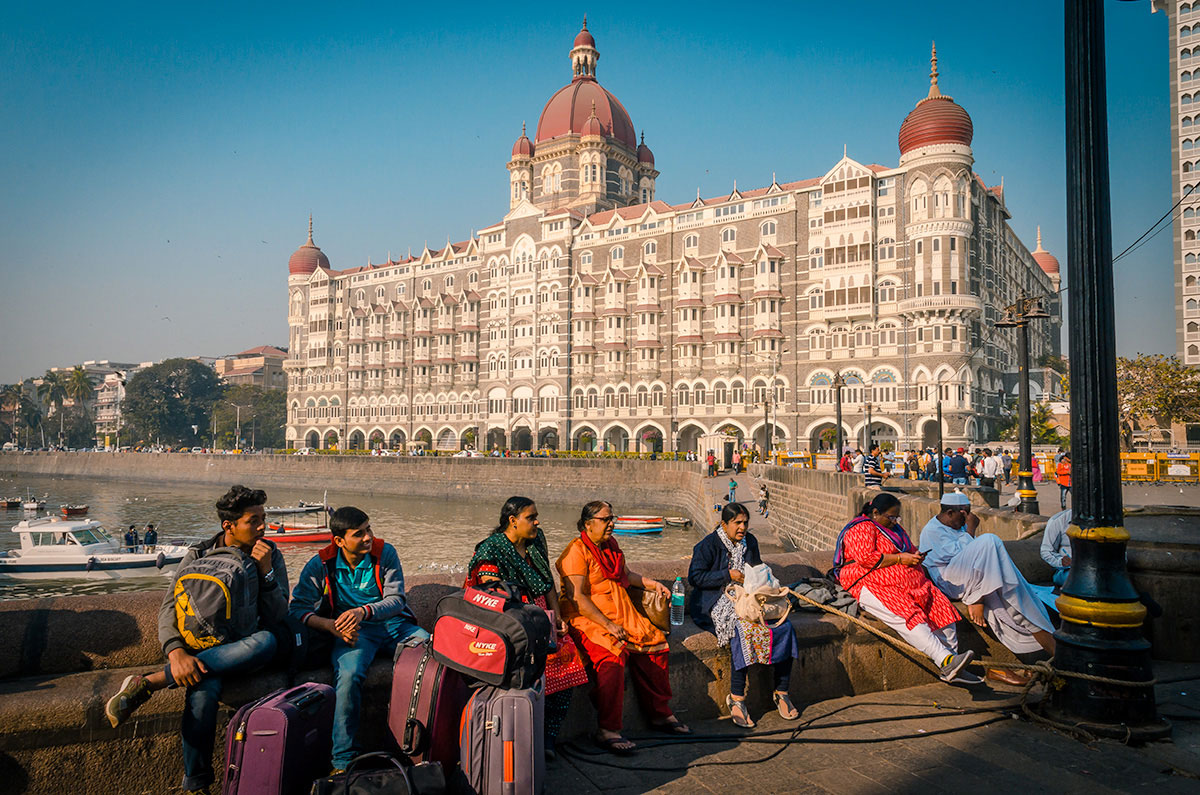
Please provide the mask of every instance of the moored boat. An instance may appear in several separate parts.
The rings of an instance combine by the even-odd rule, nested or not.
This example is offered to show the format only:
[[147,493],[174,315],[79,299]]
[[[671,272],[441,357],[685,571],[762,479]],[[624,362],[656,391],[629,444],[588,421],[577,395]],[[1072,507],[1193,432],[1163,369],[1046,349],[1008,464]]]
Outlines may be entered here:
[[22,501],[22,507],[25,511],[30,512],[44,510],[47,502],[47,497],[38,498],[31,496],[29,496]]
[[17,509],[21,507],[23,500],[19,497],[9,497],[5,498],[0,498],[0,507],[7,509]]
[[623,534],[646,534],[661,533],[665,526],[664,516],[635,515],[617,516],[614,522],[614,533]]
[[331,534],[327,525],[293,524],[279,522],[277,523],[268,523],[264,538],[277,543],[328,543],[331,539]]
[[180,545],[157,545],[151,553],[140,547],[132,553],[106,532],[101,524],[93,520],[73,520],[55,516],[24,520],[10,530],[20,536],[20,548],[0,553],[0,580],[63,579],[121,579],[169,574],[187,552],[187,547]]
[[65,517],[77,517],[87,515],[89,508],[89,506],[85,504],[70,504],[60,506],[61,514]]

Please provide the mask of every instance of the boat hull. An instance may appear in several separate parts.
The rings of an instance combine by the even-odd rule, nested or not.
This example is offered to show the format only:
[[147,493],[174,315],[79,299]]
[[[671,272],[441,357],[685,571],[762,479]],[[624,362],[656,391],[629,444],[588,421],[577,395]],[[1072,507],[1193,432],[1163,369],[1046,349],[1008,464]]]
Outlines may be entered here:
[[0,558],[0,581],[60,579],[109,580],[170,576],[183,556],[183,551],[169,555],[161,570],[157,564],[157,554],[138,554],[133,560],[126,554],[120,560],[109,554],[94,555],[94,562],[89,571],[87,558],[46,562],[24,561],[19,558]]
[[275,532],[269,531],[264,534],[264,539],[277,543],[329,543],[331,539],[331,532],[326,528],[321,530],[299,529],[294,529],[283,532]]
[[664,517],[659,516],[628,515],[617,517],[614,522],[614,533],[627,535],[640,534],[654,534],[663,532],[665,525]]

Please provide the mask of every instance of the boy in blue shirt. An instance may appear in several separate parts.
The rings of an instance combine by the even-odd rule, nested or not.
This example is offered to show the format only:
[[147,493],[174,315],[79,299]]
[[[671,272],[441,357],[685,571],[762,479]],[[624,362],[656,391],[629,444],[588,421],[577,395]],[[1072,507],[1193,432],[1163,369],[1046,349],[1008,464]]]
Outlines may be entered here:
[[342,771],[361,750],[357,741],[360,714],[362,685],[371,662],[381,650],[391,655],[398,643],[426,640],[430,635],[419,627],[406,602],[402,569],[395,547],[373,536],[368,515],[355,507],[344,507],[334,511],[329,520],[333,541],[304,566],[292,595],[288,614],[313,630],[327,632],[335,638],[331,655],[335,676],[336,701],[333,731],[332,763],[335,771]]

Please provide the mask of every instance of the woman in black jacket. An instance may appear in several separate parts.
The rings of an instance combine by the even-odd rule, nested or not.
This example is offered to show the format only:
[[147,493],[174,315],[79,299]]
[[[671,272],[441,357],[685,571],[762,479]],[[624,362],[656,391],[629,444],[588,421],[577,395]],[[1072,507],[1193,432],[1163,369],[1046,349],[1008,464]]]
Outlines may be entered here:
[[746,670],[752,664],[770,664],[773,670],[775,706],[786,721],[800,717],[788,694],[792,661],[798,654],[798,646],[793,627],[787,619],[772,629],[760,623],[740,620],[724,590],[732,583],[743,584],[745,566],[762,564],[757,540],[748,532],[749,512],[742,503],[730,502],[723,508],[720,525],[694,546],[688,577],[692,590],[690,613],[697,626],[714,633],[720,646],[730,646],[731,658],[730,694],[726,699],[734,724],[744,728],[753,728],[755,724],[745,704]]

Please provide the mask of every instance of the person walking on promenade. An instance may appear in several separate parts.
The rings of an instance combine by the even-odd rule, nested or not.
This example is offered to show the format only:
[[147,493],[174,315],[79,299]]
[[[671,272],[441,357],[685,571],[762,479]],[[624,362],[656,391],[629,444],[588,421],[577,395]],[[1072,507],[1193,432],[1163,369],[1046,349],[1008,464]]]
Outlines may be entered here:
[[1000,457],[1001,461],[1005,485],[1011,484],[1012,480],[1012,472],[1013,458],[1007,449],[1003,449]]
[[638,746],[622,735],[625,668],[630,668],[639,703],[653,729],[677,735],[691,734],[691,730],[675,716],[669,705],[671,694],[666,636],[634,607],[627,591],[631,585],[670,596],[666,586],[628,569],[624,555],[613,536],[614,510],[608,502],[594,501],[584,505],[577,526],[580,535],[568,544],[555,563],[562,582],[561,607],[571,635],[591,665],[595,684],[590,697],[598,715],[598,729],[593,741],[604,750],[623,755],[633,753]]
[[734,474],[741,472],[742,455],[736,448],[733,452],[731,461]]
[[999,457],[993,454],[993,451],[989,448],[985,448],[983,452],[983,456],[980,466],[980,474],[979,485],[983,487],[995,488],[999,491],[1002,490],[1000,480],[1001,469],[1002,465]]
[[757,540],[749,531],[749,513],[743,504],[732,502],[724,506],[718,526],[694,546],[687,579],[692,588],[690,614],[697,626],[716,635],[720,647],[729,646],[731,658],[730,693],[726,700],[734,723],[741,728],[754,728],[755,722],[751,717],[745,701],[747,672],[752,664],[771,665],[773,682],[773,699],[780,716],[788,721],[799,719],[799,713],[789,698],[790,677],[794,659],[798,656],[798,644],[793,625],[786,619],[774,627],[740,619],[725,589],[730,585],[744,583],[746,566],[763,564]]
[[958,485],[966,485],[968,477],[968,461],[964,455],[964,448],[960,447],[954,453],[949,455],[945,466],[946,470],[946,474],[950,481]]
[[890,473],[884,470],[880,461],[880,445],[873,442],[868,455],[864,456],[863,466],[864,486],[868,488],[880,488],[884,479],[890,478]]
[[373,660],[380,651],[391,656],[399,643],[428,640],[429,634],[419,626],[406,600],[402,567],[396,548],[374,535],[368,515],[356,507],[348,506],[335,510],[328,521],[333,542],[309,559],[301,572],[291,598],[289,614],[295,621],[332,636],[331,662],[334,673],[336,699],[332,735],[332,765],[335,772],[344,771],[362,749],[358,738],[362,698],[362,685]]
[[576,645],[566,630],[552,572],[545,535],[539,525],[537,508],[533,500],[519,496],[509,497],[501,508],[499,522],[490,535],[477,544],[470,562],[465,587],[476,587],[493,582],[511,583],[520,587],[523,599],[551,612],[556,620],[557,649],[547,657],[545,672],[545,702],[544,733],[547,758],[554,758],[556,738],[569,709],[574,687],[586,684],[588,677]]
[[158,616],[158,636],[168,662],[162,670],[145,675],[126,676],[121,688],[106,704],[105,714],[115,729],[155,693],[164,688],[186,687],[181,730],[184,769],[183,790],[190,793],[205,793],[216,778],[212,763],[216,724],[223,681],[227,676],[251,673],[271,661],[276,651],[276,640],[269,627],[279,624],[286,616],[288,585],[285,561],[275,545],[264,539],[266,493],[236,484],[215,503],[222,528],[214,537],[191,546],[176,569],[176,579],[190,564],[216,552],[232,553],[241,563],[253,604],[244,604],[241,589],[233,595],[229,613],[236,618],[229,625],[229,640],[200,650],[188,645],[180,629],[176,614],[175,582],[168,588]]
[[1056,465],[1056,470],[1055,477],[1060,489],[1060,510],[1067,510],[1067,499],[1071,489],[1071,458],[1069,452],[1064,452]]
[[757,512],[761,515],[765,515],[768,497],[768,492],[766,484],[765,483],[760,483],[758,497],[758,505]]
[[731,503],[736,502],[736,491],[738,484],[736,480],[731,477],[729,481],[728,487],[727,502]]
[[852,459],[849,451],[847,450],[842,455],[838,463],[838,471],[845,473],[849,473],[853,471]]
[[715,477],[716,473],[716,458],[714,452],[710,450],[707,455],[706,462],[707,463],[708,477]]
[[841,585],[854,596],[861,606],[892,629],[904,640],[929,657],[939,668],[940,679],[947,682],[978,683],[980,678],[964,670],[974,655],[972,651],[958,652],[956,624],[960,617],[946,596],[936,588],[921,565],[923,558],[899,522],[901,503],[893,493],[881,492],[864,506],[861,513],[840,531],[835,545],[834,570]]

